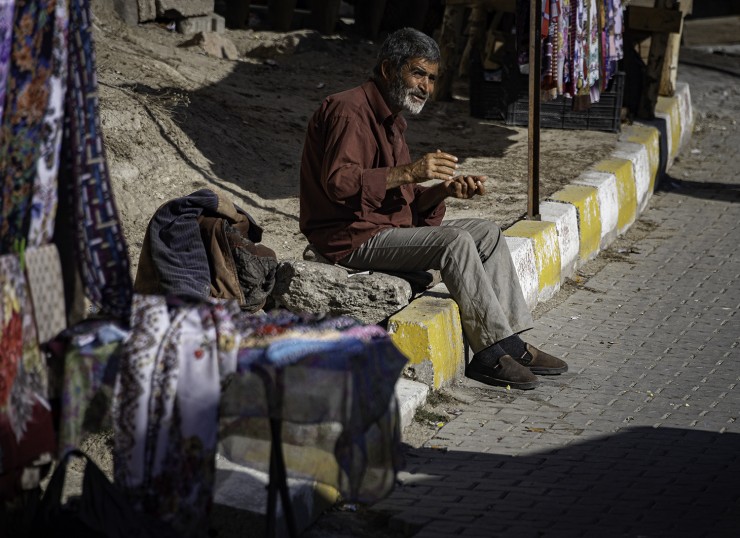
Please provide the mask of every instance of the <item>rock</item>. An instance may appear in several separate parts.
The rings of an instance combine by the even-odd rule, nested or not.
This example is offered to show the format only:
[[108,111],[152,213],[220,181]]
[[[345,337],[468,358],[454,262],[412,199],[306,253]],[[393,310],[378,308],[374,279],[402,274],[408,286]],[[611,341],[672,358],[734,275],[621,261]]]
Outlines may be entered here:
[[276,303],[294,312],[306,312],[336,315],[346,315],[354,317],[366,324],[379,323],[408,304],[412,296],[411,285],[404,279],[382,273],[350,273],[342,267],[316,262],[298,260],[282,261],[277,270],[275,287],[272,296]]
[[155,20],[157,15],[156,10],[156,4],[155,0],[137,0],[138,14],[138,18],[139,22],[146,22]]
[[212,14],[196,17],[191,17],[178,20],[176,24],[177,31],[185,35],[194,34],[200,32],[212,32],[222,34],[225,28],[225,19],[221,16],[217,14]]
[[234,60],[238,59],[238,53],[234,44],[227,38],[216,33],[210,32],[199,32],[190,39],[180,45],[180,47],[185,47],[200,46],[208,54],[220,58],[225,58],[230,60]]

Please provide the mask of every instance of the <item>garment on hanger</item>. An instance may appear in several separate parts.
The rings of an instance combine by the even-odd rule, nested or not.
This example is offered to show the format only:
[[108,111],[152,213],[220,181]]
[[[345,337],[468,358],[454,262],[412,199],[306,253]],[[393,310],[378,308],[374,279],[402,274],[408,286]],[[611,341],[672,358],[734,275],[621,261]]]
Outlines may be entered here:
[[59,186],[60,207],[64,202],[69,208],[71,222],[57,222],[57,227],[71,227],[74,231],[74,253],[86,295],[101,313],[119,319],[128,319],[131,303],[132,287],[128,250],[120,222],[109,175],[101,131],[97,91],[96,65],[92,34],[89,0],[71,0],[69,15],[69,43],[67,88],[65,104],[65,123],[62,142],[64,162],[60,165]]
[[12,34],[14,19],[14,14],[15,0],[0,0],[0,118],[2,118],[4,112],[8,70],[12,46]]
[[173,298],[168,302],[164,296],[136,294],[132,306],[131,333],[123,347],[114,395],[113,421],[114,427],[114,465],[115,481],[128,495],[136,508],[171,525],[184,536],[201,536],[207,531],[207,516],[212,503],[221,383],[235,370],[237,337],[230,318],[240,310],[235,302],[183,302]]
[[51,74],[48,87],[48,102],[38,143],[40,152],[36,164],[36,174],[33,187],[27,247],[38,247],[52,242],[57,206],[57,177],[60,157],[62,132],[64,117],[64,98],[67,84],[68,18],[67,1],[58,0],[55,7],[54,22],[53,47],[51,61]]
[[13,53],[8,66],[5,104],[0,131],[0,173],[2,177],[2,206],[0,216],[0,254],[19,252],[25,247],[30,218],[30,208],[37,163],[40,152],[39,146],[48,99],[48,85],[52,70],[52,55],[54,35],[54,0],[18,0],[15,6],[13,31],[11,40]]

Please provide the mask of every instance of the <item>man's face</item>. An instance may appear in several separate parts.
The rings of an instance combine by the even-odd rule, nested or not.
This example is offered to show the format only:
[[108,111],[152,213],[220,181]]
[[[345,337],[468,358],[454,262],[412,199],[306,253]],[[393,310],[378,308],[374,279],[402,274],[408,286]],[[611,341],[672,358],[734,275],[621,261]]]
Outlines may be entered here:
[[438,72],[438,64],[421,58],[410,58],[391,78],[389,82],[389,97],[391,101],[391,108],[397,110],[404,110],[412,114],[419,114],[433,91]]

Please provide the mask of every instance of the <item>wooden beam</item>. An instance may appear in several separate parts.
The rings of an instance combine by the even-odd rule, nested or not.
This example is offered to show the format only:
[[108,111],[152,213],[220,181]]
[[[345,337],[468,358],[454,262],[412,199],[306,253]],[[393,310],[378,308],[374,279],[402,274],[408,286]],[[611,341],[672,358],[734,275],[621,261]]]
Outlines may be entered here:
[[479,6],[498,11],[514,13],[516,8],[516,0],[445,0],[445,5],[449,6],[454,5],[464,6],[468,7]]
[[452,84],[456,71],[455,67],[457,63],[457,39],[463,23],[463,15],[465,11],[464,7],[460,5],[450,5],[448,4],[445,9],[439,40],[439,44],[441,56],[437,81],[435,85],[433,96],[434,101],[446,101],[451,99],[452,95]]
[[683,18],[683,12],[673,9],[649,8],[637,6],[629,6],[627,9],[627,25],[632,30],[652,32],[677,33],[681,32],[681,26]]
[[529,79],[528,92],[529,96],[528,125],[528,206],[527,217],[531,220],[540,220],[539,200],[540,144],[540,99],[541,41],[540,37],[541,27],[542,0],[530,0],[529,43]]

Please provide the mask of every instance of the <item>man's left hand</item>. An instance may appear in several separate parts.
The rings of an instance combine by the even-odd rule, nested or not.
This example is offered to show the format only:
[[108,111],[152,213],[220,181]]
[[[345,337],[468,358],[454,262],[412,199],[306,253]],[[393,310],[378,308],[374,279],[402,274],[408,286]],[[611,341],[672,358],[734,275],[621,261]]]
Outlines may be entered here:
[[451,180],[445,182],[445,188],[449,197],[465,199],[469,199],[476,195],[484,196],[485,192],[485,186],[486,176],[478,176],[458,175]]

